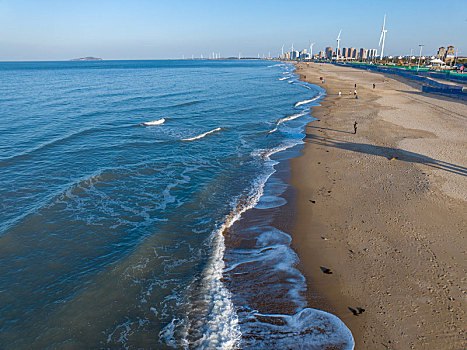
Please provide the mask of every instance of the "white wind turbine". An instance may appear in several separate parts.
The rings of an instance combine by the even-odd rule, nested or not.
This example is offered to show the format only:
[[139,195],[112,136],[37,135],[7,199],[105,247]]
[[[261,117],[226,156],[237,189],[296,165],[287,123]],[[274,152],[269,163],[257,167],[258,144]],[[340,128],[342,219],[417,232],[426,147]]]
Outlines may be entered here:
[[385,23],[386,15],[385,13],[383,21],[383,25],[379,42],[379,46],[381,46],[381,51],[380,58],[382,61],[383,57],[384,51],[385,38],[387,30],[385,28]]
[[340,44],[340,37],[342,29],[341,31],[340,29],[338,36],[336,40],[337,40],[337,45],[336,56],[336,60],[339,60],[339,56]]
[[281,56],[283,59],[284,55],[284,45],[282,45],[282,54]]

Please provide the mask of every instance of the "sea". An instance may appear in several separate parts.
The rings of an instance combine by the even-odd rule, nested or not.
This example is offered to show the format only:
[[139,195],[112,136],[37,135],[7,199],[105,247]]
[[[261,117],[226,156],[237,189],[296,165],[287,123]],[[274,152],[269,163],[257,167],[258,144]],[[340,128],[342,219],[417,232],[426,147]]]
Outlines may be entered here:
[[310,110],[326,93],[321,87],[300,81],[291,64],[263,60],[155,60],[149,61],[27,62],[0,62],[0,345],[6,349],[318,349],[354,349],[354,339],[345,324],[333,314],[308,307],[307,284],[291,239],[294,191],[288,183],[290,159],[300,154],[306,124],[313,120]]

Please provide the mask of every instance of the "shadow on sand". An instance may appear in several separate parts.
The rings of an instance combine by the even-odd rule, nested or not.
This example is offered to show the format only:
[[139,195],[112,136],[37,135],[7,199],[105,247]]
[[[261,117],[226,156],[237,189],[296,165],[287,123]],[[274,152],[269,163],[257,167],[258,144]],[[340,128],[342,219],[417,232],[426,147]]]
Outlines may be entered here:
[[[306,134],[304,141],[308,143],[311,143],[323,146],[337,148],[355,152],[374,155],[384,157],[390,160],[395,159],[403,161],[422,164],[459,175],[463,176],[467,176],[467,167],[462,166],[438,160],[419,154],[394,148],[361,143],[354,143],[332,138],[317,136],[310,134]],[[344,131],[334,130],[335,131],[349,133]]]
[[326,130],[336,132],[349,134],[353,134],[351,132],[347,131],[340,130],[328,128],[323,127],[313,126],[308,125],[307,128],[312,129],[322,130]]

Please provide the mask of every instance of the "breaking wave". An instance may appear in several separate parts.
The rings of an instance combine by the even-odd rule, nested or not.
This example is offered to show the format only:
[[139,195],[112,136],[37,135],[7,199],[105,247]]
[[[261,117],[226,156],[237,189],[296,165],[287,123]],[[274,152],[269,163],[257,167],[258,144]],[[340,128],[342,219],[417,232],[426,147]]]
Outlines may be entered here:
[[216,128],[207,132],[201,134],[191,138],[182,139],[182,141],[192,141],[203,138],[208,135],[212,133],[217,132],[223,130],[219,127],[217,128]]
[[166,122],[165,118],[162,118],[157,120],[146,122],[144,122],[140,125],[150,126],[154,126],[164,124],[165,120]]

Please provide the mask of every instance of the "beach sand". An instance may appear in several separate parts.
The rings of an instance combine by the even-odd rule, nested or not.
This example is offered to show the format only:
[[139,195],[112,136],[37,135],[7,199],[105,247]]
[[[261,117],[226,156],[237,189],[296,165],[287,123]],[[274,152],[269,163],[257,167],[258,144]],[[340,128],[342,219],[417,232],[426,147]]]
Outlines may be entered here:
[[[414,83],[387,75],[328,64],[300,63],[297,71],[305,81],[319,85],[326,89],[327,95],[321,106],[313,108],[312,115],[320,120],[311,122],[306,129],[306,143],[301,155],[291,161],[291,183],[297,191],[296,220],[293,230],[293,245],[301,260],[301,268],[308,279],[310,306],[334,313],[346,323],[354,335],[357,349],[463,349],[467,347],[465,328],[466,290],[467,164],[467,103],[422,93]],[[349,307],[355,310],[359,307],[366,310],[355,317]],[[359,99],[355,99],[353,93],[356,82]],[[354,120],[358,123],[357,135],[353,134]],[[330,269],[330,274],[323,273],[321,267]],[[319,77],[324,77],[325,83],[321,83]]]

